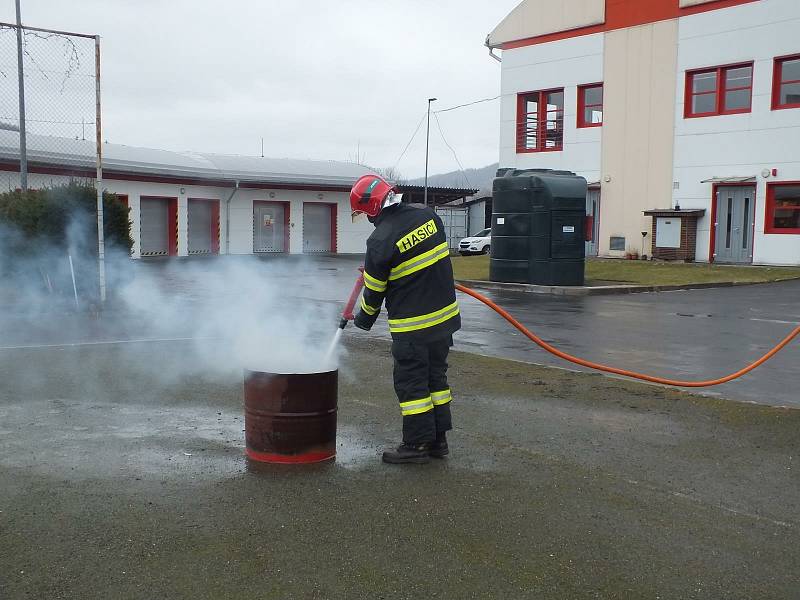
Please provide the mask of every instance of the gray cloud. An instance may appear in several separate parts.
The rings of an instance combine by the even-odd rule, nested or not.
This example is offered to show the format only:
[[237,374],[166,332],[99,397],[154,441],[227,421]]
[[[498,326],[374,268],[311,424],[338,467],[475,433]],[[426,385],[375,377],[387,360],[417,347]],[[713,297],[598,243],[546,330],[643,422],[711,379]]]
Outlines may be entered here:
[[[257,155],[263,135],[266,155],[346,160],[356,156],[357,146],[368,163],[378,166],[393,165],[425,110],[427,96],[437,96],[441,108],[499,94],[500,69],[481,44],[485,36],[519,1],[399,0],[228,1],[84,0],[66,3],[59,0],[23,0],[23,19],[26,24],[102,35],[105,138],[113,142],[172,149]],[[497,160],[499,107],[497,101],[439,115],[443,129],[465,167],[488,164]],[[458,167],[433,122],[431,129],[431,171],[449,171]],[[424,166],[424,127],[398,168],[408,177],[421,176]],[[7,2],[0,11],[1,20],[14,20],[13,3]]]

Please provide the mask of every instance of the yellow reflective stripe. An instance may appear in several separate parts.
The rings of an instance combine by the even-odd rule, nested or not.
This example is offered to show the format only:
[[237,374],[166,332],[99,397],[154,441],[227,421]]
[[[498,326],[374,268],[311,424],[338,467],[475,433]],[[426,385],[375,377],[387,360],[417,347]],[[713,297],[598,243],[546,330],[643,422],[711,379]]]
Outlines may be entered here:
[[382,281],[377,279],[364,271],[364,280],[365,286],[369,289],[379,293],[385,291],[387,287],[387,281]]
[[434,264],[443,258],[449,256],[449,249],[447,241],[430,250],[404,262],[399,264],[390,270],[389,280],[395,280],[411,274]]
[[398,319],[389,319],[389,323],[400,325],[430,318],[436,317],[454,308],[457,308],[457,302],[453,302],[453,303],[443,308],[433,312],[413,317]]
[[432,402],[436,406],[445,404],[451,401],[452,399],[451,391],[448,388],[447,390],[436,392],[431,393]]
[[433,403],[430,396],[429,397],[400,403],[400,405],[402,416],[407,416],[424,413],[433,409]]
[[400,319],[389,319],[389,324],[390,332],[399,333],[423,329],[437,325],[459,314],[459,309],[456,301],[440,310],[415,317]]
[[375,315],[378,311],[379,309],[371,306],[367,304],[362,295],[361,302],[361,307],[364,311],[366,313],[371,316]]

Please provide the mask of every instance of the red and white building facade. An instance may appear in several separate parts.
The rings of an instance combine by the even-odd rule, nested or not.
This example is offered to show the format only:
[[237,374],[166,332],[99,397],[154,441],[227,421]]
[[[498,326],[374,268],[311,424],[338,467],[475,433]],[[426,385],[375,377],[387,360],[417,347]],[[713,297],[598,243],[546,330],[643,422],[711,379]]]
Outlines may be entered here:
[[[102,189],[115,193],[128,205],[134,258],[228,254],[243,255],[363,253],[366,239],[374,228],[366,219],[354,223],[351,217],[349,190],[357,178],[372,171],[353,163],[315,160],[279,159],[158,150],[105,143]],[[29,187],[44,188],[75,180],[95,183],[95,150],[92,142],[28,134]],[[12,190],[20,186],[18,132],[0,130],[0,189]]]
[[800,2],[792,0],[576,0],[554,4],[548,0],[525,0],[492,31],[486,44],[502,53],[500,167],[567,169],[582,175],[591,183],[586,209],[592,217],[587,251],[603,256],[620,256],[632,250],[649,254],[652,219],[644,211],[684,209],[698,210],[695,256],[697,261],[783,265],[800,265]]

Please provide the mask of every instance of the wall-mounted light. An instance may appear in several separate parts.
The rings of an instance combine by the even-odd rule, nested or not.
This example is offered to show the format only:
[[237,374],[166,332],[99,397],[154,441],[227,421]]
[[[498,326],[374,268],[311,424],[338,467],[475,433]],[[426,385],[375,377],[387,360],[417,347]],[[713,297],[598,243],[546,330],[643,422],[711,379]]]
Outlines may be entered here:
[[184,195],[186,193],[186,189],[183,187],[181,187],[180,190],[179,189],[181,195]]
[[604,177],[604,181],[607,183],[611,182],[611,176],[607,175]]
[[271,198],[275,198],[275,192],[269,192],[269,197]]
[[324,194],[322,193],[318,193],[317,196],[318,199],[322,200],[324,198]]

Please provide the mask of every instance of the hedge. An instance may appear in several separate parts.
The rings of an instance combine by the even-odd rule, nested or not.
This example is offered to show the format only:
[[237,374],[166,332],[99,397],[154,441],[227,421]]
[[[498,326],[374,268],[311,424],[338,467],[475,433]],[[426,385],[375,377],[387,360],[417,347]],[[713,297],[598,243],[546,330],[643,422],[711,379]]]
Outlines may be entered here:
[[[0,194],[0,225],[10,226],[19,235],[7,236],[7,240],[0,240],[0,248],[7,256],[22,255],[32,256],[45,249],[67,249],[70,245],[79,247],[81,251],[96,256],[97,248],[96,206],[97,200],[96,190],[92,186],[76,182],[48,188],[24,191],[18,190]],[[105,242],[109,250],[118,249],[129,256],[133,243],[129,229],[128,207],[112,193],[104,192],[103,198]]]
[[[17,308],[24,308],[25,304],[50,306],[54,302],[73,297],[72,276],[73,269],[81,302],[94,303],[98,298],[97,253],[96,189],[90,185],[74,182],[64,185],[25,191],[12,191],[0,194],[0,300],[16,299]],[[129,208],[113,194],[106,192],[103,196],[107,283],[109,293],[131,277],[129,257],[133,242],[129,230]],[[68,266],[71,256],[73,267]]]

